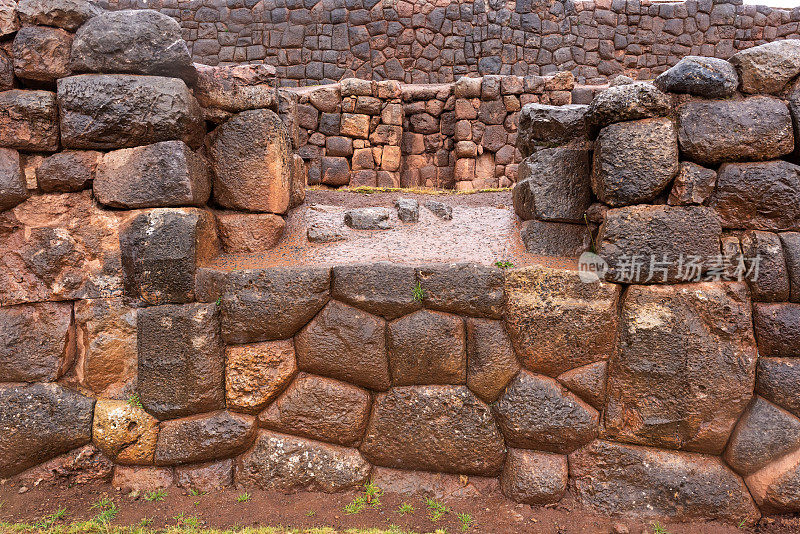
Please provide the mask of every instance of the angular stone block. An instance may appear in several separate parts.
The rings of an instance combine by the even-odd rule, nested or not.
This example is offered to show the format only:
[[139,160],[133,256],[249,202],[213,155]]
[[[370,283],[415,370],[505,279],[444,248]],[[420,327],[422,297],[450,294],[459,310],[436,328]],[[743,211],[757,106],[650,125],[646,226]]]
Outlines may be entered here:
[[226,350],[226,396],[228,408],[248,413],[256,413],[277,397],[293,379],[297,370],[294,345],[291,340],[228,346]]
[[101,13],[102,9],[92,0],[20,0],[17,6],[17,11],[21,20],[25,23],[59,27],[71,31],[75,31],[89,19]]
[[19,154],[16,150],[0,148],[0,211],[6,210],[14,207],[27,199],[30,195],[26,185],[26,181]]
[[791,302],[800,303],[800,232],[787,232],[779,234],[783,248],[790,285],[790,295],[789,299]]
[[707,98],[723,98],[730,97],[735,93],[739,83],[738,75],[735,68],[730,62],[720,59],[711,57],[685,56],[675,65],[657,77],[654,81],[654,85],[666,93],[686,93]]
[[519,128],[516,143],[523,157],[527,157],[536,151],[536,146],[553,146],[567,143],[575,139],[585,138],[586,134],[585,115],[588,109],[587,105],[571,105],[557,106],[533,103],[523,106],[519,115]]
[[742,234],[741,241],[742,252],[745,260],[751,267],[757,261],[757,271],[752,267],[752,275],[746,277],[754,301],[769,302],[788,301],[790,294],[790,282],[780,237],[776,233],[750,230]]
[[738,52],[731,57],[730,61],[736,68],[741,79],[741,91],[745,93],[768,93],[777,94],[784,88],[786,84],[800,72],[798,61],[800,57],[800,39],[787,39],[768,43],[746,49]]
[[466,319],[467,349],[467,386],[482,400],[488,403],[494,402],[519,370],[520,366],[517,360],[509,337],[505,331],[502,322],[483,319],[471,319]]
[[95,151],[74,151],[70,150],[54,154],[44,159],[42,163],[36,169],[36,179],[40,188],[46,193],[55,192],[77,192],[89,188],[96,175],[96,169],[102,154]]
[[760,356],[775,357],[794,357],[800,355],[800,304],[780,303],[755,303],[753,309],[755,331]]
[[158,421],[142,409],[127,401],[121,400],[99,399],[95,405],[92,434],[93,441],[98,448],[116,463],[131,465],[148,465],[152,464],[159,430]]
[[244,213],[228,211],[215,211],[220,240],[224,251],[230,254],[255,253],[264,252],[274,247],[280,241],[286,225],[285,220],[280,216],[269,213]]
[[668,115],[671,109],[669,98],[649,82],[636,82],[628,84],[611,87],[598,94],[588,107],[584,117],[591,134],[610,124],[615,123],[664,116]]
[[424,266],[418,269],[416,274],[424,293],[422,303],[427,308],[456,314],[476,317],[501,318],[503,303],[503,273],[500,269],[471,263]]
[[380,262],[382,263],[345,266],[334,266],[333,271],[332,297],[376,315],[392,319],[414,312],[422,307],[421,303],[414,299],[414,288],[417,282],[415,267]]
[[226,411],[219,411],[208,414],[196,415],[190,417],[162,422],[160,425],[154,458],[156,465],[174,465],[210,461],[235,455],[247,449],[255,438],[256,431],[255,418]]
[[197,75],[197,82],[195,86],[195,95],[202,106],[206,108],[216,108],[235,113],[251,109],[277,109],[277,90],[269,85],[275,83],[276,69],[270,64],[250,64],[227,66],[211,66],[195,64]]
[[14,59],[14,72],[17,77],[23,80],[51,83],[72,73],[69,65],[71,45],[73,40],[72,35],[61,29],[35,26],[25,26],[15,36],[12,47]]
[[715,171],[690,162],[680,162],[679,169],[671,190],[668,200],[668,205],[680,205],[703,204],[708,197],[713,193],[716,183],[717,175]]
[[567,489],[568,475],[567,456],[516,449],[510,449],[508,454],[501,478],[501,487],[504,495],[515,502],[531,505],[541,505],[552,504],[560,501]]
[[191,489],[202,492],[210,492],[230,488],[233,484],[233,473],[234,459],[227,459],[218,461],[200,464],[176,466],[174,472],[175,484],[181,487]]
[[58,107],[56,103],[56,95],[50,91],[14,89],[0,92],[0,146],[22,150],[52,152],[59,149],[59,132]]
[[533,220],[523,221],[520,230],[520,236],[527,252],[531,254],[542,256],[565,257],[576,258],[589,249],[592,243],[590,231],[585,224],[576,224]]
[[16,32],[20,27],[20,23],[18,15],[17,0],[2,0],[0,3],[0,36],[5,36]]
[[558,381],[582,399],[598,410],[604,410],[606,403],[606,389],[607,369],[608,365],[606,361],[600,361],[565,372],[558,376]]
[[758,361],[756,384],[755,390],[757,394],[787,410],[796,416],[800,417],[800,396],[796,395],[800,388],[800,358],[775,358],[761,356]]
[[591,203],[591,187],[590,183],[591,165],[588,150],[566,147],[558,148],[540,149],[519,164],[519,179],[512,192],[515,211],[523,220],[536,219],[544,221],[573,222],[583,223],[585,213]]

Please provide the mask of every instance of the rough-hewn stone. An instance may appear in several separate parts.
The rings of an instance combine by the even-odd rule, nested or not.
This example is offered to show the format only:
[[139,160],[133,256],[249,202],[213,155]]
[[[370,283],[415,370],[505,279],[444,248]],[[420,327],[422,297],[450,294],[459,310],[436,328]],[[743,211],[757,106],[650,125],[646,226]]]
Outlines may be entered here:
[[654,85],[665,92],[674,93],[686,93],[707,98],[724,98],[732,96],[735,92],[739,83],[738,75],[735,68],[730,62],[713,57],[685,56],[675,65],[657,77],[654,81]]
[[761,356],[758,362],[756,384],[755,389],[757,394],[800,417],[800,397],[795,393],[800,390],[800,359],[792,358],[775,358]]
[[16,150],[0,148],[0,211],[12,208],[19,204],[28,198],[29,194],[19,154]]
[[558,376],[558,380],[571,391],[587,402],[596,409],[600,410],[604,409],[606,402],[606,391],[607,365],[607,361],[601,361],[567,371]]
[[226,411],[218,411],[164,422],[160,424],[154,459],[157,465],[171,465],[202,462],[233,456],[247,448],[254,440],[256,431],[255,418]]
[[286,224],[282,217],[271,213],[244,213],[229,211],[216,211],[215,213],[221,245],[226,252],[231,254],[254,253],[264,252],[277,245],[283,234]]
[[509,337],[505,331],[502,322],[483,319],[466,319],[467,347],[467,385],[478,397],[488,403],[494,402],[519,370],[520,366],[517,360]]
[[747,262],[758,262],[757,271],[753,267],[753,274],[746,277],[754,301],[769,302],[788,301],[790,294],[790,282],[780,238],[776,233],[753,230],[749,230],[742,235],[741,240],[742,253]]
[[226,368],[225,373],[227,406],[231,409],[248,413],[256,413],[278,396],[292,380],[297,370],[294,345],[291,340],[285,340],[228,346],[225,354]]
[[533,220],[523,221],[520,230],[520,236],[527,252],[536,255],[543,256],[576,258],[589,249],[592,243],[590,231],[585,224],[578,224]]
[[775,357],[794,357],[800,355],[800,304],[780,303],[756,303],[753,308],[755,332],[760,356]]
[[60,27],[70,31],[75,31],[89,19],[101,13],[102,10],[94,0],[19,0],[17,7],[17,12],[21,20],[26,23]]
[[349,227],[358,230],[386,230],[392,227],[392,222],[390,221],[391,213],[388,208],[376,207],[367,207],[363,208],[355,208],[347,210],[344,215],[344,223]]
[[16,32],[20,27],[20,22],[18,17],[17,4],[17,0],[0,0],[0,36],[5,36]]
[[755,501],[765,513],[797,512],[800,508],[800,456],[800,449],[765,467],[759,471],[747,477],[745,481]]
[[335,266],[333,272],[332,297],[377,315],[381,315],[390,320],[412,312],[421,308],[421,303],[414,299],[413,289],[416,283],[415,267],[394,264],[386,262],[367,265]]
[[14,72],[18,78],[35,82],[54,82],[59,78],[68,76],[72,72],[69,65],[70,57],[70,51],[73,39],[72,35],[61,29],[35,26],[25,26],[17,33],[13,42]]
[[277,93],[274,87],[269,86],[274,81],[276,72],[274,66],[267,64],[250,64],[227,66],[212,66],[195,64],[197,75],[197,82],[195,86],[195,95],[202,106],[220,109],[231,112],[237,112],[253,109],[277,109]]
[[680,205],[703,204],[712,193],[715,187],[717,176],[715,171],[690,162],[680,162],[679,169],[671,190],[668,200],[668,205]]
[[789,299],[791,302],[800,303],[800,232],[784,232],[779,235],[783,248],[790,285],[790,295]]
[[69,150],[54,154],[44,159],[36,169],[36,179],[40,188],[46,193],[55,192],[76,192],[89,188],[94,180],[97,166],[102,153],[94,151],[75,151]]
[[552,146],[566,143],[574,139],[579,139],[586,136],[585,116],[588,106],[584,105],[571,105],[557,106],[541,104],[528,104],[522,107],[519,116],[519,132],[517,138],[517,147],[525,158],[535,152],[536,146]]
[[513,190],[513,202],[516,213],[524,220],[532,219],[567,222],[583,222],[584,213],[591,203],[591,191],[590,180],[591,164],[588,150],[569,147],[541,149],[524,159],[519,165],[518,173],[519,179]]
[[516,502],[531,505],[544,505],[559,502],[566,491],[568,479],[567,457],[559,455],[519,449],[510,449],[508,453],[501,478],[501,487],[505,496]]
[[56,102],[56,95],[50,91],[14,89],[0,92],[0,146],[23,150],[52,152],[59,149],[59,131],[58,108]]
[[210,492],[224,489],[233,485],[233,470],[234,462],[231,458],[223,460],[191,465],[181,465],[175,467],[174,472],[175,484],[181,487],[191,489],[202,492]]
[[99,399],[95,406],[92,433],[93,442],[100,450],[115,462],[120,464],[145,465],[152,465],[158,432],[158,421],[132,402],[120,400]]
[[800,57],[800,40],[794,39],[787,39],[764,44],[741,51],[735,54],[730,58],[730,62],[736,67],[741,79],[741,91],[745,93],[779,93],[791,79],[800,73],[800,66],[797,62],[797,58]]
[[611,87],[597,95],[588,107],[585,117],[588,128],[594,132],[613,123],[665,116],[670,112],[670,102],[667,96],[650,83],[646,82],[636,82],[628,84]]
[[170,487],[174,481],[172,468],[142,467],[115,466],[112,482],[114,487],[126,492],[136,491],[140,492],[149,491],[153,491]]
[[417,277],[424,293],[422,304],[427,308],[462,315],[495,318],[501,318],[503,302],[503,272],[497,268],[483,266],[473,263],[434,265],[417,268]]
[[68,452],[29,469],[14,477],[14,481],[22,487],[70,487],[87,484],[95,485],[109,483],[113,477],[114,464],[107,456],[92,444],[88,444]]

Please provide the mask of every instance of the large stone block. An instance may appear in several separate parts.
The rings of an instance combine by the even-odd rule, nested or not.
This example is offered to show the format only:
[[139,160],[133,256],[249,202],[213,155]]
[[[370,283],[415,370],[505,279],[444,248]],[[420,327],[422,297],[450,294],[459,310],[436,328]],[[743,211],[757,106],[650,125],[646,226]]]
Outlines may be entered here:
[[165,141],[150,145],[113,151],[103,155],[97,167],[93,187],[95,196],[100,203],[113,208],[133,209],[154,207],[203,206],[211,195],[211,173],[207,161],[201,155],[194,153],[183,141]]
[[194,298],[194,279],[197,266],[215,256],[219,247],[213,215],[206,211],[194,208],[157,208],[141,212],[126,223],[120,230],[120,242],[125,292],[128,298],[154,305],[158,304],[191,302]]
[[220,238],[223,249],[230,254],[255,253],[265,252],[277,245],[283,234],[286,225],[285,221],[281,216],[269,213],[245,213],[229,211],[217,211],[215,214]]
[[577,500],[601,513],[628,516],[638,520],[669,518],[676,521],[707,520],[718,519],[734,523],[753,523],[761,516],[743,481],[718,458],[696,454],[673,452],[601,441],[596,441],[569,456],[571,488]]
[[233,470],[234,462],[232,458],[223,460],[191,465],[181,465],[175,467],[174,472],[175,484],[181,487],[202,492],[209,492],[221,490],[229,487],[233,485]]
[[479,398],[488,403],[494,402],[519,370],[520,366],[516,358],[510,339],[505,330],[501,321],[495,321],[484,319],[467,319],[466,323],[467,343],[467,385]]
[[88,444],[63,454],[29,469],[13,478],[15,483],[22,487],[73,487],[79,485],[92,485],[105,484],[111,481],[115,464],[102,452],[92,444]]
[[52,152],[59,149],[59,131],[58,108],[56,102],[56,95],[50,91],[14,89],[0,92],[0,146],[22,150]]
[[100,14],[102,10],[94,0],[20,0],[17,6],[17,12],[24,23],[58,27],[71,31],[75,31],[90,18]]
[[790,285],[790,295],[789,299],[791,302],[800,303],[800,232],[786,232],[779,235],[783,248]]
[[156,465],[175,465],[210,461],[235,455],[243,451],[251,445],[256,435],[255,419],[250,416],[232,413],[227,411],[218,411],[209,414],[195,415],[190,417],[163,422],[160,424],[154,459]]
[[800,417],[800,397],[796,394],[800,389],[800,358],[774,358],[761,356],[758,362],[756,384],[755,390],[757,394]]
[[465,335],[463,319],[451,314],[422,310],[388,323],[387,344],[393,386],[401,386],[431,384],[466,384],[466,358]]
[[[754,301],[769,302],[788,301],[790,294],[790,281],[780,237],[776,233],[753,230],[749,230],[741,236],[741,247],[746,266],[750,267],[752,274],[748,273],[746,277]],[[754,263],[757,262],[757,271]]]
[[416,275],[424,293],[422,303],[427,308],[461,315],[494,318],[498,319],[502,316],[503,298],[503,274],[502,270],[473,263],[433,265],[418,268]]
[[371,402],[370,394],[359,387],[332,379],[301,373],[281,396],[259,415],[258,420],[260,426],[277,431],[346,446],[357,446],[364,435],[370,412]]
[[142,404],[147,411],[160,419],[174,418],[223,408],[225,399],[224,380],[224,346],[220,335],[219,314],[215,304],[188,304],[184,305],[164,305],[139,310],[137,320],[138,376],[138,391]]
[[590,230],[585,224],[566,223],[534,220],[528,220],[523,222],[520,228],[520,235],[526,251],[533,255],[557,257],[577,258],[584,252],[590,249],[592,242]]
[[16,150],[0,148],[0,211],[6,210],[14,207],[27,199],[30,194],[27,188],[26,181],[19,154]]
[[628,84],[613,86],[598,94],[588,107],[585,117],[587,127],[591,133],[595,133],[600,129],[613,123],[637,120],[668,115],[671,109],[669,98],[649,82],[636,82]]
[[157,11],[149,10],[126,10],[106,12],[92,18],[80,27],[76,34],[72,48],[71,65],[75,72],[139,74],[178,77],[192,83],[197,77],[188,48],[182,37],[180,24],[172,18]]
[[415,386],[394,388],[376,396],[372,414],[361,449],[367,459],[374,464],[389,467],[449,472],[459,474],[495,476],[499,474],[505,457],[505,445],[488,407],[474,396],[465,386]]
[[9,385],[0,386],[0,476],[7,477],[21,472],[28,468],[89,443],[92,437],[92,419],[95,400],[54,384]]
[[800,451],[795,451],[744,479],[754,499],[764,512],[774,514],[800,511],[800,455]]
[[157,420],[142,409],[127,401],[119,400],[99,399],[95,405],[93,422],[92,437],[94,443],[99,449],[116,463],[131,465],[152,465],[159,429]]
[[197,75],[197,82],[195,86],[195,95],[202,106],[208,108],[216,108],[231,112],[237,112],[253,109],[277,109],[277,90],[269,85],[275,81],[276,69],[272,65],[266,64],[250,64],[227,66],[211,66],[195,64]]
[[702,164],[715,165],[727,161],[770,160],[794,151],[794,140],[791,117],[786,104],[775,98],[758,96],[740,100],[692,101],[682,105],[678,110],[678,137],[681,150],[687,158]]
[[753,308],[755,332],[760,355],[770,357],[794,357],[800,355],[800,304],[780,303],[756,303]]
[[800,230],[800,167],[785,161],[771,161],[755,163],[724,164],[720,167],[717,178],[717,186],[709,201],[709,205],[717,212],[725,228],[766,230],[770,231],[793,230]]
[[746,286],[741,283],[705,283],[677,286],[630,286],[621,309],[619,352],[609,363],[607,393],[609,398],[605,414],[606,436],[617,441],[714,454],[721,454],[735,424],[752,397],[758,355],[752,331],[751,304]]
[[62,144],[68,148],[109,150],[149,144],[170,140],[182,140],[195,149],[203,142],[204,130],[201,108],[184,82],[174,78],[150,76],[88,74],[58,79],[58,105],[60,113]]
[[585,138],[586,134],[585,116],[588,106],[584,105],[572,105],[556,106],[534,103],[523,106],[519,116],[519,129],[517,137],[517,147],[525,158],[535,152],[538,146],[550,147],[567,143],[575,139]]
[[517,449],[510,449],[508,453],[501,478],[501,487],[505,496],[516,502],[531,505],[540,505],[552,504],[560,501],[567,489],[568,477],[567,456]]
[[0,382],[55,382],[73,362],[75,357],[75,330],[72,320],[72,304],[67,302],[45,302],[36,304],[0,307]]
[[296,335],[295,342],[299,367],[303,370],[320,375],[332,377],[378,391],[387,390],[390,385],[389,365],[386,350],[386,321],[379,317],[336,301],[331,301],[313,320]]
[[666,93],[686,93],[707,98],[724,98],[732,96],[736,91],[739,81],[735,67],[729,62],[719,58],[694,56],[685,56],[675,65],[657,77],[654,81],[654,85]]
[[222,312],[222,335],[227,343],[246,343],[291,338],[319,312],[329,300],[330,269],[321,267],[281,267],[267,269],[234,271],[228,274],[224,290],[220,300]]
[[40,188],[46,193],[57,192],[76,192],[90,188],[95,177],[97,165],[102,154],[95,151],[73,151],[72,150],[57,153],[45,158],[36,169],[36,180]]
[[[292,167],[293,163],[291,139],[280,117],[272,111],[263,109],[241,112],[214,131],[208,142],[210,159],[214,169],[214,200],[223,207],[246,211],[268,212],[281,214],[287,211],[290,200]],[[260,191],[254,196],[253,191]]]
[[13,42],[14,72],[17,77],[23,80],[52,83],[59,78],[69,76],[71,72],[69,65],[70,51],[73,39],[72,35],[61,29],[35,26],[25,26],[16,35]]
[[226,347],[226,392],[227,406],[233,410],[249,413],[256,413],[277,397],[293,379],[297,370],[294,345],[291,340],[284,340],[232,346]]
[[555,380],[522,370],[509,385],[499,399],[493,406],[493,412],[509,446],[519,448],[543,450],[558,453],[566,454],[591,441],[597,436],[599,427],[599,413],[576,396],[568,391]]
[[684,161],[679,164],[679,170],[672,187],[667,203],[670,205],[688,205],[695,204],[702,205],[713,192],[716,184],[717,174],[714,170],[706,168],[691,162]]
[[423,305],[415,299],[413,290],[417,281],[415,268],[386,262],[364,265],[334,266],[333,273],[332,296],[337,299],[374,314],[393,319],[420,309]]
[[20,27],[20,23],[17,11],[17,0],[2,0],[0,3],[0,36],[5,36],[16,32]]
[[597,237],[598,248],[597,252],[607,263],[606,279],[617,282],[638,283],[669,283],[685,281],[699,281],[711,261],[720,256],[720,238],[722,230],[719,219],[712,209],[701,206],[663,206],[638,205],[608,210]]
[[740,51],[730,57],[730,62],[735,66],[741,79],[741,91],[749,94],[766,93],[776,94],[781,92],[788,82],[800,73],[800,40],[794,39],[788,39],[767,43]]
[[236,465],[236,484],[243,486],[254,486],[262,489],[288,492],[307,491],[338,492],[362,485],[369,477],[371,466],[361,455],[358,450],[263,430],[259,432],[254,447],[238,458]]
[[568,147],[539,149],[519,164],[519,180],[513,190],[513,200],[515,211],[523,220],[536,219],[540,220],[583,223],[584,214],[591,203],[591,187],[590,182],[591,164],[588,150]]
[[505,285],[506,297],[505,321],[519,361],[530,370],[552,376],[556,376],[568,370],[598,361],[607,360],[615,350],[615,340],[617,333],[617,308],[621,286],[601,282],[583,283],[575,271],[565,271],[535,267],[528,267],[507,272]]

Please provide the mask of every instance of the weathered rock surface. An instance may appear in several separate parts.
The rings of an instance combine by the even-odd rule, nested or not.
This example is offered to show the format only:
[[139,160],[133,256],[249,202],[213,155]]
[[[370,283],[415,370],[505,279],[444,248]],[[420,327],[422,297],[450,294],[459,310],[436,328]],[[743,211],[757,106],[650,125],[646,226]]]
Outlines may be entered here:
[[550,221],[573,222],[583,222],[584,214],[591,203],[591,187],[590,182],[591,164],[588,150],[568,147],[540,149],[519,163],[519,180],[513,190],[513,202],[516,213],[524,220],[534,219]]
[[568,473],[567,456],[517,449],[509,449],[500,482],[502,490],[505,496],[516,502],[531,505],[544,505],[559,502],[566,491],[568,480]]
[[203,206],[209,199],[211,192],[211,176],[207,161],[201,155],[194,153],[183,141],[166,141],[150,145],[113,151],[104,155],[98,164],[93,187],[95,196],[100,203],[113,208],[133,209],[154,207]]
[[586,132],[585,115],[589,106],[583,105],[571,105],[557,106],[533,103],[523,106],[519,116],[519,128],[517,138],[517,147],[525,158],[536,151],[537,146],[554,146],[567,143],[574,139],[585,138]]
[[365,432],[371,404],[370,394],[359,387],[332,379],[301,373],[281,396],[259,415],[258,420],[260,426],[277,431],[346,446],[356,446],[361,440]]
[[227,343],[247,343],[290,338],[313,318],[329,301],[330,269],[321,267],[281,267],[266,269],[232,271],[228,276],[225,290],[221,297],[222,319],[222,335]]
[[800,355],[800,304],[780,303],[755,303],[753,309],[755,331],[760,356],[775,357],[794,357]]
[[233,485],[233,472],[234,460],[230,459],[223,460],[192,465],[185,465],[175,466],[174,473],[175,484],[180,487],[193,489],[197,491],[206,492],[210,492],[227,488]]
[[373,483],[386,492],[410,496],[419,496],[445,500],[453,498],[472,498],[494,494],[499,490],[498,478],[471,476],[465,481],[463,476],[452,474],[433,472],[403,470],[375,466],[372,471],[370,477]]
[[393,386],[431,384],[466,384],[466,359],[465,332],[462,318],[450,314],[422,310],[390,322],[388,326],[387,345]]
[[[15,81],[14,74],[13,61],[9,54],[5,51],[0,50],[0,91],[6,91],[14,88]],[[15,0],[3,0],[0,4],[0,33],[2,33],[1,29],[3,24],[2,20],[3,16],[3,2],[10,2]]]
[[56,102],[56,95],[50,91],[14,89],[0,92],[0,146],[22,150],[52,152],[59,149],[59,133],[58,108]]
[[583,283],[575,271],[565,271],[535,267],[511,270],[506,275],[505,285],[506,297],[505,317],[507,329],[521,363],[529,370],[555,376],[573,368],[608,359],[614,352],[617,327],[617,308],[620,292],[620,286],[603,282]]
[[92,435],[92,417],[95,400],[54,384],[8,385],[0,386],[0,464],[0,476],[8,477],[90,442]]
[[670,99],[649,82],[636,82],[634,83],[614,86],[598,94],[588,107],[585,117],[590,132],[596,132],[600,129],[613,123],[665,116],[670,113]]
[[277,109],[277,90],[269,85],[275,81],[276,69],[270,64],[251,64],[227,66],[213,66],[194,64],[197,74],[197,81],[195,85],[195,95],[202,106],[221,109],[230,112],[237,112],[253,109]]
[[447,472],[459,474],[494,476],[500,473],[505,455],[505,445],[488,407],[474,396],[465,386],[417,386],[413,387],[398,387],[376,396],[372,414],[361,449],[366,458],[374,464],[389,467]]
[[159,430],[157,420],[142,409],[131,402],[120,400],[99,399],[95,406],[92,433],[93,442],[100,450],[115,462],[121,464],[148,465],[152,464]]
[[[790,294],[790,282],[780,238],[776,233],[753,230],[749,230],[742,235],[741,244],[743,256],[753,269],[752,275],[746,277],[754,301],[767,302],[788,301]],[[756,272],[753,264],[756,260],[758,263]]]
[[494,402],[519,370],[520,366],[517,360],[509,337],[505,330],[501,321],[495,321],[484,319],[466,319],[467,346],[467,386],[483,401],[489,403]]
[[20,27],[20,23],[17,10],[17,0],[2,0],[0,3],[0,36],[5,36],[16,32]]
[[730,58],[730,62],[736,67],[741,79],[741,91],[745,93],[768,93],[777,94],[784,88],[786,84],[800,72],[800,66],[797,62],[797,58],[800,57],[800,40],[794,39],[787,39],[763,44],[736,53]]
[[678,110],[678,138],[681,150],[687,158],[701,164],[714,165],[727,161],[770,160],[790,153],[795,149],[791,118],[785,103],[777,99],[764,96],[756,96],[741,100],[693,101],[682,105]]
[[70,57],[70,51],[73,39],[72,35],[61,29],[35,26],[25,26],[17,32],[13,42],[14,72],[18,78],[37,82],[53,82],[59,78],[66,77],[72,73],[69,65]]
[[170,487],[174,483],[173,470],[170,468],[142,467],[116,466],[113,473],[112,485],[117,488],[125,492],[137,491],[141,492],[148,491],[153,491]]
[[796,303],[800,303],[800,232],[784,232],[779,235],[783,248],[790,285],[790,294],[789,301]]
[[599,415],[597,411],[568,391],[555,380],[522,370],[509,385],[498,400],[493,406],[493,412],[509,446],[518,448],[542,450],[566,454],[589,442],[597,436],[599,423]]
[[743,481],[717,458],[695,454],[673,452],[601,441],[596,441],[569,456],[571,488],[579,502],[589,506],[601,513],[634,517],[640,520],[644,518],[660,519],[666,517],[679,521],[719,519],[735,523],[756,521],[760,515]]
[[523,221],[520,230],[520,235],[526,250],[531,254],[543,256],[577,258],[591,247],[591,234],[585,224],[576,224],[533,220]]
[[246,213],[227,211],[215,211],[219,235],[224,252],[232,254],[264,252],[274,247],[280,241],[286,225],[283,217],[269,213]]
[[22,168],[19,154],[16,150],[0,148],[0,211],[12,208],[24,201],[29,197],[29,193],[26,184],[25,176]]
[[[649,283],[669,283],[700,280],[704,266],[712,259],[720,255],[720,237],[722,230],[719,219],[712,209],[701,206],[663,206],[638,205],[609,210],[597,236],[598,254],[608,263],[606,279],[618,282]],[[694,265],[690,262],[692,258],[696,258]]]
[[344,222],[348,227],[358,230],[386,230],[391,228],[390,213],[389,209],[378,207],[368,207],[364,208],[356,208],[345,211]]
[[75,359],[75,333],[72,321],[72,303],[44,302],[28,305],[22,305],[0,308],[0,382],[52,382],[58,379]]
[[752,333],[751,306],[748,290],[743,283],[705,283],[677,286],[631,286],[626,293],[621,312],[619,354],[608,362],[608,405],[605,413],[606,435],[611,439],[632,443],[715,454],[721,453],[737,420],[751,399],[755,377],[757,353]]
[[395,208],[397,212],[398,218],[401,222],[411,223],[419,221],[419,204],[417,200],[400,198],[395,201]]
[[[276,213],[281,214],[288,210],[291,192],[291,178],[293,161],[291,140],[285,126],[278,115],[271,110],[259,109],[240,113],[215,130],[208,141],[208,154],[214,169],[214,200],[223,207],[237,210]],[[252,191],[260,191],[255,196]]]
[[422,303],[427,308],[462,315],[495,318],[501,318],[503,303],[503,273],[499,268],[488,267],[473,263],[461,263],[459,264],[437,264],[418,268],[416,274],[424,293]]
[[765,513],[797,512],[800,508],[800,461],[800,451],[795,451],[746,478],[745,481],[755,501]]
[[71,31],[75,31],[89,19],[99,14],[103,11],[94,0],[19,0],[17,7],[17,12],[24,23],[59,27]]
[[385,336],[386,328],[386,321],[376,316],[336,301],[331,301],[313,320],[296,335],[295,342],[299,367],[305,371],[342,380],[381,392],[390,386],[390,378]]
[[452,220],[452,207],[437,201],[429,200],[424,203],[424,206],[436,216],[443,220]]
[[713,192],[715,187],[717,176],[715,171],[690,162],[685,161],[680,163],[678,173],[673,184],[667,203],[670,205],[680,205],[703,204]]
[[757,163],[723,164],[718,171],[717,186],[708,203],[718,214],[725,228],[767,230],[771,231],[792,230],[800,230],[800,167],[785,161],[772,161]]
[[283,340],[240,345],[227,346],[225,354],[226,368],[225,374],[227,406],[232,409],[248,413],[256,413],[276,398],[282,392],[295,376],[297,369],[295,358],[295,347],[291,340]]
[[608,366],[606,361],[601,361],[567,371],[558,376],[558,380],[571,391],[587,402],[596,409],[603,410],[606,404],[606,388],[607,368]]
[[94,151],[74,151],[70,150],[51,155],[43,160],[36,170],[36,179],[40,188],[46,193],[57,192],[77,192],[89,188],[94,180],[97,166],[102,153]]
[[84,484],[102,484],[110,482],[113,476],[114,464],[107,456],[92,444],[89,444],[68,452],[29,469],[13,478],[19,486],[34,487],[45,487],[49,485],[56,487],[71,487]]
[[126,223],[120,230],[120,244],[126,297],[153,305],[169,303],[191,302],[194,298],[194,277],[197,266],[215,256],[219,248],[214,218],[208,211],[192,208],[158,208],[141,212]]
[[369,476],[371,467],[356,449],[344,447],[267,431],[259,431],[255,446],[236,460],[236,485],[254,486],[267,490],[275,490],[287,492],[308,491],[338,492],[363,484]]
[[334,266],[333,271],[332,297],[336,299],[352,305],[374,314],[393,319],[420,309],[423,305],[414,299],[413,290],[417,281],[414,267],[383,262],[368,265]]
[[179,77],[190,83],[196,79],[196,74],[188,48],[182,38],[180,25],[172,18],[157,11],[149,10],[126,10],[106,12],[92,18],[77,31],[72,49],[71,64],[74,72],[107,73],[119,73]]
[[654,85],[662,91],[670,93],[686,93],[707,98],[724,98],[732,96],[736,92],[739,82],[738,75],[735,68],[730,62],[713,57],[685,56],[675,65],[657,77],[654,81]]
[[256,432],[255,418],[226,411],[218,411],[164,422],[160,424],[154,459],[157,465],[171,465],[202,462],[223,458],[237,454],[247,448],[253,442]]
[[137,317],[138,377],[138,391],[142,404],[147,411],[160,419],[172,418],[219,409],[224,406],[224,349],[219,330],[219,314],[214,304],[167,305],[151,307],[140,310]]
[[60,115],[62,144],[68,148],[105,150],[131,147],[171,140],[182,140],[195,149],[203,142],[204,126],[199,105],[184,82],[174,78],[147,76],[88,74],[58,79],[58,104]]
[[757,394],[800,417],[800,397],[795,393],[800,390],[800,360],[793,358],[775,358],[761,356],[758,361],[756,385],[755,389]]

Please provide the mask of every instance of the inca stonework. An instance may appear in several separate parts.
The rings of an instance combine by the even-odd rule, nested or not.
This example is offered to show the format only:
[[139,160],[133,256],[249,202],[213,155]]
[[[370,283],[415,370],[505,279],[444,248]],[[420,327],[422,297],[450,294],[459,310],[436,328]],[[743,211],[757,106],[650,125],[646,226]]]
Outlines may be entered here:
[[[268,65],[208,66],[194,63],[176,20],[152,10],[108,11],[79,0],[0,2],[0,376],[0,477],[22,483],[110,481],[131,491],[176,485],[204,491],[231,486],[287,491],[346,491],[373,479],[388,487],[401,477],[466,492],[499,491],[515,502],[544,506],[568,498],[603,514],[752,524],[764,515],[800,512],[800,140],[800,40],[779,40],[738,52],[729,59],[687,56],[651,82],[620,78],[602,89],[575,85],[574,73],[472,77],[433,86],[353,79],[303,90],[276,90],[276,70]],[[434,220],[440,237],[468,240],[456,232],[465,208],[446,195],[377,206],[365,194],[359,207],[306,206],[306,184],[443,185],[465,189],[485,184],[483,166],[503,185],[515,184],[505,211],[515,210],[516,267],[493,256],[467,262],[359,262],[356,236],[386,235]],[[290,258],[269,262],[299,223],[303,242]],[[350,245],[348,261],[314,261],[322,251]],[[579,255],[599,268],[575,270]],[[315,228],[312,211],[332,226]]]

